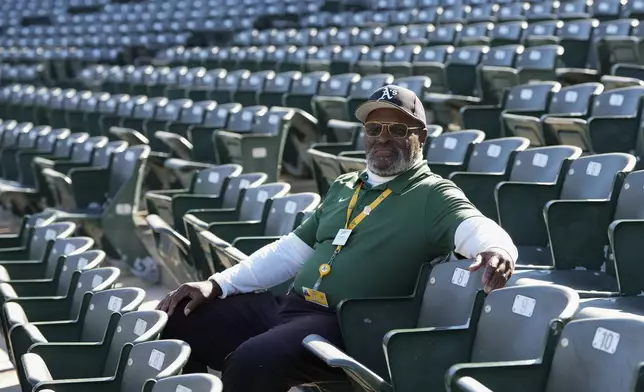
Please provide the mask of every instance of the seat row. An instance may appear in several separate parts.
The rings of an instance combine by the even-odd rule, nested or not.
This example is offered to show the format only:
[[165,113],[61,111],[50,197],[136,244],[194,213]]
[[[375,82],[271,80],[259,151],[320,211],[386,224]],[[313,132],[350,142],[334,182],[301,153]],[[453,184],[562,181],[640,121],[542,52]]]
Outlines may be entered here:
[[[321,28],[332,27],[364,27],[372,25],[404,25],[410,23],[435,23],[439,24],[520,21],[564,20],[588,18],[603,20],[626,18],[639,19],[643,9],[641,4],[635,0],[622,3],[609,0],[588,1],[574,0],[560,2],[551,0],[534,2],[514,1],[478,1],[474,2],[452,1],[439,2],[430,0],[426,1],[407,0],[401,1],[383,0],[374,2],[364,3],[368,9],[356,12],[323,12],[307,15],[301,20],[301,26]],[[373,7],[382,7],[387,9],[368,10]]]
[[115,287],[120,269],[103,265],[107,255],[101,250],[95,249],[95,243],[91,238],[74,236],[77,230],[75,223],[58,220],[54,214],[40,213],[23,218],[19,231],[0,240],[0,300],[2,307],[0,318],[4,338],[16,370],[22,391],[69,390],[84,390],[96,388],[112,391],[171,391],[194,387],[198,391],[221,391],[221,382],[213,376],[207,375],[178,376],[190,355],[190,347],[184,342],[176,340],[157,340],[169,317],[161,311],[139,309],[147,296],[143,289],[131,287]]

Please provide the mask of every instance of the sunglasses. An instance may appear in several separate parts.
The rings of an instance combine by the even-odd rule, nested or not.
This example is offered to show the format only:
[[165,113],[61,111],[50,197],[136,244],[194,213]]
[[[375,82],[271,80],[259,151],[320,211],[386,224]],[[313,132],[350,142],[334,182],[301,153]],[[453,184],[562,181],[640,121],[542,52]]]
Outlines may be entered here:
[[380,136],[386,127],[391,137],[396,138],[405,138],[408,134],[410,130],[419,130],[424,128],[422,127],[410,127],[403,123],[391,122],[384,123],[382,122],[371,121],[364,124],[364,132],[366,136],[375,138]]

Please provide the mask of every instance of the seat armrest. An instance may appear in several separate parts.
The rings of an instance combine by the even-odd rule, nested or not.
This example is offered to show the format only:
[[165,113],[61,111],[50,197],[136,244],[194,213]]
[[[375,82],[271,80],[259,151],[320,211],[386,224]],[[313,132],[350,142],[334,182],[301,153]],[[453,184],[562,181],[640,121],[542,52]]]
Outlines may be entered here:
[[339,349],[322,337],[318,335],[309,335],[302,342],[305,348],[331,367],[342,369],[365,390],[384,392],[392,390],[389,384],[378,375],[362,364]]

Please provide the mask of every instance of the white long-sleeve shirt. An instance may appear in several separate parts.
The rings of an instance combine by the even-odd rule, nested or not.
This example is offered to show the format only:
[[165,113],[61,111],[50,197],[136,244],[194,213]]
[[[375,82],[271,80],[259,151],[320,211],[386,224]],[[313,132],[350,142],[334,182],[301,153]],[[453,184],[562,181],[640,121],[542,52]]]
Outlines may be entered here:
[[[313,253],[313,249],[293,233],[291,233],[260,249],[238,264],[219,273],[214,274],[211,279],[217,282],[223,291],[221,298],[231,295],[251,292],[276,286],[290,279],[296,275],[304,263]],[[473,258],[481,252],[493,250],[499,252],[503,252],[515,262],[518,257],[518,251],[509,235],[497,223],[486,217],[472,217],[464,221],[457,227],[454,237],[455,252],[467,258]],[[368,171],[368,181],[370,185],[375,186],[389,181],[396,177],[380,177]]]

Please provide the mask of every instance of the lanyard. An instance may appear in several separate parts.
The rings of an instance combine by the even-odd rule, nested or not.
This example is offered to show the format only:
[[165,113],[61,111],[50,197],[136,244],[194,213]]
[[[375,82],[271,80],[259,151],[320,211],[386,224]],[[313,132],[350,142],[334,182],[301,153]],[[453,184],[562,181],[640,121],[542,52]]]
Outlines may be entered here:
[[[351,231],[359,224],[379,205],[392,193],[391,189],[387,188],[370,204],[363,209],[364,210],[351,221],[351,216],[357,204],[358,198],[362,186],[361,182],[356,188],[350,201],[347,211],[347,217],[344,230],[349,232],[347,235],[350,235]],[[314,286],[314,290],[318,289],[323,278],[331,272],[331,266],[337,255],[344,246],[345,240],[343,244],[338,244],[329,262],[320,266],[319,269],[320,276]]]

